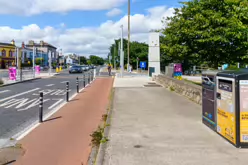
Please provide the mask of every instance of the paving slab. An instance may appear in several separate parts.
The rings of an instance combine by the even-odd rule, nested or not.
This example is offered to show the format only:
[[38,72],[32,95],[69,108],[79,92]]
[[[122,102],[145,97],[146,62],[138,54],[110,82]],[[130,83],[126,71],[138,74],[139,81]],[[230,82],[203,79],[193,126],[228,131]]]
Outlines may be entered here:
[[201,106],[194,103],[189,100],[161,87],[140,88],[136,87],[116,87],[115,91],[112,116],[109,136],[109,140],[105,154],[103,165],[242,165],[247,164],[248,158],[248,149],[237,149],[217,134],[202,124],[201,117]]

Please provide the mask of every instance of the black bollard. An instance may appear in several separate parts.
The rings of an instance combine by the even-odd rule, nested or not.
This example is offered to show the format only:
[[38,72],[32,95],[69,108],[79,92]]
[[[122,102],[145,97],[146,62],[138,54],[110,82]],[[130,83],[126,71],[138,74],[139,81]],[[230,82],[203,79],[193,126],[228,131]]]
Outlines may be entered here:
[[83,82],[83,86],[85,89],[86,84],[85,75],[84,73]]
[[69,82],[66,82],[66,101],[69,102]]
[[90,84],[90,73],[88,73],[88,84]]
[[43,92],[40,92],[39,105],[39,122],[42,123],[43,121]]
[[77,93],[79,93],[79,78],[77,76],[76,81],[77,89]]

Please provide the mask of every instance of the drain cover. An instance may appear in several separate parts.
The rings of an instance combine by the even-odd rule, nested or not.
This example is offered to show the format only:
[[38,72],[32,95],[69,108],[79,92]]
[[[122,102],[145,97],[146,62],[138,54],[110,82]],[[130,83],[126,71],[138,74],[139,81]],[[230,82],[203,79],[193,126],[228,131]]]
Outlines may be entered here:
[[141,148],[143,146],[139,145],[134,145],[134,148]]

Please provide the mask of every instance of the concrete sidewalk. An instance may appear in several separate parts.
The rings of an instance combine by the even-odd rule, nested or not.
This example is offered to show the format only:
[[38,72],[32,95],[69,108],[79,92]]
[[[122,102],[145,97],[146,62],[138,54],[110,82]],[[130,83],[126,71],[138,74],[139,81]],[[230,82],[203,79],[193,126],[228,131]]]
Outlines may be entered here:
[[[109,136],[109,140],[105,154],[103,165],[242,165],[247,164],[248,158],[248,150],[244,149],[237,149],[211,130],[201,123],[201,107],[187,99],[176,94],[161,87],[141,87],[142,82],[139,78],[124,79],[116,79],[114,85],[115,89],[114,102]],[[148,78],[146,82],[143,78],[144,83],[150,82]],[[134,85],[137,79],[137,86]]]
[[18,160],[14,165],[82,165],[86,165],[91,149],[90,142],[91,144],[91,139],[90,135],[98,126],[104,113],[106,113],[106,109],[109,101],[109,96],[112,86],[113,78],[97,78],[94,82],[67,104],[63,107],[49,119],[43,123],[20,141],[20,142],[25,150],[25,155]]

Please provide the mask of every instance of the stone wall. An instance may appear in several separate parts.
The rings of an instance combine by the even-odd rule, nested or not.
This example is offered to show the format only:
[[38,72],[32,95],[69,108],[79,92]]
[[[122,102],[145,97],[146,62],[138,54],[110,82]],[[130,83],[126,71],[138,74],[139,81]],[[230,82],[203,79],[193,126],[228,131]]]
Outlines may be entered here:
[[181,80],[174,79],[174,78],[163,75],[157,75],[159,76],[154,76],[154,78],[153,79],[158,83],[162,85],[166,88],[179,94],[184,96],[188,98],[196,103],[201,105],[202,103],[202,87],[198,85],[188,82]]

